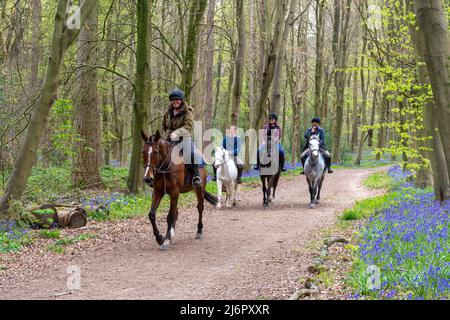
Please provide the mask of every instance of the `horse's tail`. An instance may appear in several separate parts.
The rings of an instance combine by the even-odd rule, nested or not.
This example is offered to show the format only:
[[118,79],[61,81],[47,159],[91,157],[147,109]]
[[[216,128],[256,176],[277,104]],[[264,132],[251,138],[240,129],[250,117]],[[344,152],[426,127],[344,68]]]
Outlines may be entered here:
[[218,198],[212,194],[208,192],[205,191],[205,200],[211,204],[211,205],[216,206],[218,203]]

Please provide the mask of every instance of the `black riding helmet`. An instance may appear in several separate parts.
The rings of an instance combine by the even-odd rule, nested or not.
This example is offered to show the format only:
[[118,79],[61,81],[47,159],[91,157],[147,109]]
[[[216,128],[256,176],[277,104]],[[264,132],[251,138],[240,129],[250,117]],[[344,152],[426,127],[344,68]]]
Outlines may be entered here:
[[271,113],[269,116],[269,120],[275,119],[274,120],[278,121],[278,118],[276,114],[275,113]]
[[321,119],[317,117],[315,118],[313,118],[311,122],[312,123],[316,123],[320,124],[321,123]]
[[169,98],[171,101],[174,100],[181,99],[179,100],[184,100],[185,98],[185,96],[184,92],[177,88],[173,90],[172,90],[170,94],[169,93]]

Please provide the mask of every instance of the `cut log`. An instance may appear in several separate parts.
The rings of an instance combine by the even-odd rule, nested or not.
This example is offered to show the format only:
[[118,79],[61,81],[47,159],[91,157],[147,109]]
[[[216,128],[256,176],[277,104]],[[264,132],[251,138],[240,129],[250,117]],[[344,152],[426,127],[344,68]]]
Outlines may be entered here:
[[58,214],[58,223],[59,227],[64,228],[80,228],[86,226],[87,222],[87,214],[85,210],[81,208],[76,208],[74,209],[69,209],[61,210]]
[[[28,208],[25,210],[28,211],[38,220],[38,224],[33,227],[44,228],[52,228],[58,221],[58,216],[56,208],[54,206],[46,204],[41,206]],[[48,210],[49,212],[50,213],[45,213],[39,212],[43,210]]]

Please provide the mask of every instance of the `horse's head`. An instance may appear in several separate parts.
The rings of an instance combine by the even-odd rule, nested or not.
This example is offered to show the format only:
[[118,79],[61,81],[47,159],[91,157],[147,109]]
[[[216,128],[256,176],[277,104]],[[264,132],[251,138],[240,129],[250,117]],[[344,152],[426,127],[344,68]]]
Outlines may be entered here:
[[313,157],[317,157],[319,156],[320,146],[320,139],[318,135],[314,135],[310,137],[309,143],[309,147],[311,154]]
[[229,159],[230,155],[228,151],[222,147],[216,147],[215,152],[215,157],[216,159],[214,163],[215,168],[217,169],[221,166],[229,161]]
[[144,182],[151,185],[154,180],[154,175],[156,170],[160,167],[162,162],[165,158],[167,154],[167,149],[163,139],[162,138],[159,131],[156,132],[156,134],[149,137],[141,130],[142,139],[144,140],[144,145],[142,153],[145,172],[144,177]]

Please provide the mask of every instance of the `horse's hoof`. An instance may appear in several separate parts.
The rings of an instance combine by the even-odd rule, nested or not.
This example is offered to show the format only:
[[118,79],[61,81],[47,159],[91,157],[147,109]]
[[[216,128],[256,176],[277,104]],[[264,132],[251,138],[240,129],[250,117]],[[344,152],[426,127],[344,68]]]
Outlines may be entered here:
[[220,210],[222,207],[221,205],[217,205],[216,208]]
[[233,207],[236,207],[237,205],[237,203],[235,201],[233,204]]
[[311,209],[315,209],[316,205],[314,204],[310,204],[309,208]]
[[265,203],[264,202],[263,207],[265,209],[269,207],[269,204]]
[[194,239],[198,240],[202,240],[203,238],[203,234],[197,233],[196,238]]
[[170,247],[170,242],[171,241],[167,240],[160,246],[160,251],[168,251]]

